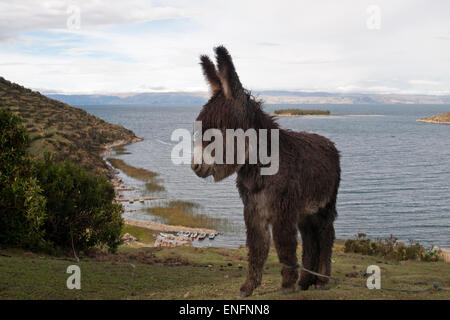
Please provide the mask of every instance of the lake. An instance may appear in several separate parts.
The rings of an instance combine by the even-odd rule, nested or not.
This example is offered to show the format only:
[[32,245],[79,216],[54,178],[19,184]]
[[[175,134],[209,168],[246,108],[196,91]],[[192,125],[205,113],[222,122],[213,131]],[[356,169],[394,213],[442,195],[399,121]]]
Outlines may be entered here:
[[[450,125],[441,125],[416,122],[418,118],[450,111],[450,105],[323,105],[314,109],[330,110],[334,114],[370,114],[379,116],[347,116],[283,117],[278,120],[282,128],[321,134],[334,141],[341,154],[342,179],[338,197],[338,217],[335,223],[336,237],[342,239],[351,238],[357,233],[366,233],[370,238],[387,237],[391,234],[403,241],[413,239],[426,246],[437,245],[448,247],[450,243]],[[245,228],[243,220],[243,206],[235,186],[235,175],[219,183],[214,183],[212,179],[201,180],[192,171],[189,165],[174,165],[171,161],[171,150],[176,143],[170,140],[173,129],[184,128],[192,131],[193,123],[202,106],[182,105],[110,105],[96,106],[91,105],[79,107],[109,122],[120,124],[134,131],[144,141],[127,146],[129,154],[117,156],[131,165],[158,172],[166,189],[161,195],[167,199],[192,201],[201,204],[201,211],[210,216],[226,219],[226,226],[216,228],[224,233],[208,243],[215,246],[234,247],[245,244]],[[125,217],[147,221],[161,221],[147,213],[143,209],[152,204],[126,204]],[[144,183],[120,174],[126,184],[138,188],[126,194],[131,196],[143,194]],[[288,105],[277,105],[277,108],[312,108],[304,106]],[[264,109],[270,113],[276,107],[268,105]]]

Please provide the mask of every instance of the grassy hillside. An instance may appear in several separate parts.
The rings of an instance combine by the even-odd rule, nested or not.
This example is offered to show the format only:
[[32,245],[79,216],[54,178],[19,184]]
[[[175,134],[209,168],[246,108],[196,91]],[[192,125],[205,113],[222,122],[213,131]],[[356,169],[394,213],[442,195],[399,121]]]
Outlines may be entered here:
[[[170,248],[137,248],[123,245],[117,254],[108,254],[98,251],[82,256],[79,263],[68,257],[55,257],[42,254],[36,254],[15,249],[0,249],[0,299],[238,299],[240,286],[245,278],[247,267],[247,249],[203,248],[184,247]],[[251,299],[428,299],[450,299],[450,277],[450,265],[443,262],[395,261],[383,258],[350,253],[344,253],[342,243],[337,243],[334,249],[332,263],[332,275],[349,283],[338,283],[331,282],[328,290],[317,290],[313,288],[307,291],[298,292],[288,295],[282,295],[280,288],[281,283],[280,266],[273,246],[264,271],[262,286],[255,291]],[[376,264],[381,268],[381,286],[387,288],[412,289],[431,288],[433,282],[439,282],[446,290],[438,291],[434,290],[418,293],[409,293],[380,290],[370,290],[365,287],[367,279],[366,270],[368,266]],[[66,272],[68,265],[77,264],[81,270],[81,290],[67,290],[66,281],[69,276]],[[126,231],[138,237],[139,241],[152,242],[152,235],[145,235],[147,230],[136,231],[137,227],[129,227]],[[347,284],[350,283],[364,287],[357,287]],[[297,255],[301,257],[301,246]]]
[[95,173],[108,174],[108,167],[100,155],[104,145],[121,140],[125,142],[133,141],[136,137],[133,132],[121,126],[108,123],[101,119],[89,114],[85,111],[46,97],[39,93],[10,82],[0,76],[0,108],[8,108],[22,118],[30,136],[31,145],[30,150],[33,156],[38,157],[42,156],[44,152],[51,152],[56,154],[56,160],[68,159],[74,162],[82,164],[85,168]]
[[417,121],[434,123],[450,124],[450,112],[449,112],[438,115],[436,115],[425,118],[419,120]]

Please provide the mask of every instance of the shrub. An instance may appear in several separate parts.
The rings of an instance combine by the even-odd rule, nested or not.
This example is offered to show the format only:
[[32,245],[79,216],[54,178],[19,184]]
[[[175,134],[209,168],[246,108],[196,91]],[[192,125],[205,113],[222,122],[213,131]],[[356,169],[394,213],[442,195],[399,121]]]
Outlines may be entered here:
[[366,234],[360,233],[356,235],[355,239],[349,239],[345,241],[345,246],[344,251],[347,252],[360,253],[364,255],[380,256],[400,261],[407,260],[436,261],[439,259],[438,254],[427,250],[417,242],[409,239],[409,245],[404,244],[403,242],[398,242],[396,238],[391,235],[389,238],[372,240],[368,238]]
[[114,188],[106,179],[88,172],[80,166],[66,161],[61,163],[55,162],[48,153],[43,159],[35,161],[28,155],[29,138],[25,128],[20,124],[20,119],[10,111],[0,108],[0,244],[19,246],[32,249],[44,248],[48,249],[55,248],[84,250],[94,246],[107,246],[110,251],[114,251],[120,243],[120,235],[123,224],[121,216],[123,206],[112,203],[114,196]]
[[47,201],[47,217],[45,225],[46,238],[55,246],[65,249],[72,248],[79,250],[84,250],[94,246],[107,246],[110,251],[115,251],[120,243],[120,235],[123,224],[121,216],[122,210],[122,205],[112,203],[115,195],[113,186],[104,178],[86,171],[83,167],[66,161],[59,163],[53,161],[50,155],[46,154],[43,160],[36,161],[35,172]]
[[32,248],[39,247],[44,245],[44,232],[42,228],[46,216],[45,211],[45,198],[41,195],[41,190],[36,179],[32,175],[32,160],[27,154],[26,150],[29,141],[26,129],[22,126],[18,117],[8,110],[4,109],[0,109],[0,126],[1,130],[0,135],[0,243]]

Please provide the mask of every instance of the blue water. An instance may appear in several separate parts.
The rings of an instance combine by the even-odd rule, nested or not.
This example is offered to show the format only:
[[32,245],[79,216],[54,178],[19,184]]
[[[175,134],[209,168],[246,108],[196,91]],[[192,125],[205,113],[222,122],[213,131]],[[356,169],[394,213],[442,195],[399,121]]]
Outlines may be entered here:
[[[283,128],[317,133],[332,139],[341,153],[342,179],[338,197],[338,218],[335,224],[337,238],[343,239],[352,237],[357,233],[363,232],[372,238],[394,236],[403,241],[413,239],[427,246],[432,245],[450,246],[450,125],[440,125],[415,122],[418,118],[450,111],[450,105],[326,105],[319,107],[335,114],[370,114],[379,116],[358,117],[354,116],[280,118],[279,122]],[[110,122],[120,124],[132,130],[146,140],[126,147],[131,154],[119,156],[131,165],[148,169],[159,173],[167,190],[162,195],[167,199],[176,199],[196,202],[202,205],[201,211],[213,217],[225,218],[228,222],[224,234],[213,240],[216,246],[236,247],[245,243],[245,229],[242,213],[243,207],[235,186],[235,175],[220,183],[197,178],[188,165],[174,165],[171,161],[171,151],[176,142],[169,141],[172,131],[180,127],[190,130],[201,106],[106,105],[102,106],[80,106],[86,110]],[[154,217],[147,214],[142,210],[150,204],[127,204],[125,216],[140,220],[159,221]],[[126,184],[138,188],[128,194],[142,194],[143,183],[120,174]],[[272,111],[274,106],[266,106],[266,111]]]

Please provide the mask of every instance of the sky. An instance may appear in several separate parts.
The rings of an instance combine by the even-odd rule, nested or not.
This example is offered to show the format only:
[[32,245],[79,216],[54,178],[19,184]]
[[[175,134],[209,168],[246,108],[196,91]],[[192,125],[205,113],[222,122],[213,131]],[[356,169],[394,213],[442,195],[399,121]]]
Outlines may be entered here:
[[0,0],[0,76],[25,86],[45,92],[72,93],[124,93],[135,92],[208,91],[199,66],[199,54],[207,54],[214,58],[213,47],[222,44],[228,47],[243,85],[252,91],[280,90],[377,93],[433,94],[450,94],[450,0],[365,0],[265,1],[229,0],[225,1],[199,0],[180,1],[114,0],[70,0],[64,1]]

